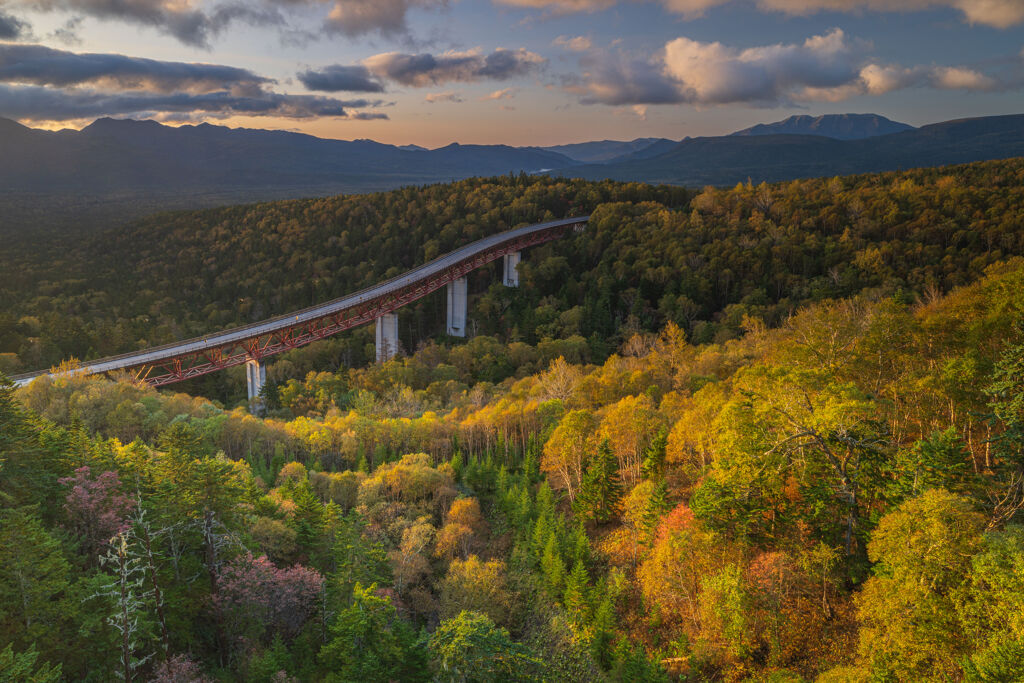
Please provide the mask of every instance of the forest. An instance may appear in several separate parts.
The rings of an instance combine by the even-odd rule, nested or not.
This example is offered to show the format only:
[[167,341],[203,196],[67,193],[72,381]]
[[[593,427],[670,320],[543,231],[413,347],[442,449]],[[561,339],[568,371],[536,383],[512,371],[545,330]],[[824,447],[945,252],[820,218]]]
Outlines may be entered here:
[[[403,314],[406,354],[372,365],[359,332],[283,355],[271,368],[266,417],[257,417],[222,384],[156,390],[125,378],[85,377],[69,372],[19,388],[0,378],[0,677],[11,680],[262,681],[958,681],[1024,681],[1024,233],[1015,212],[1024,162],[1006,161],[942,169],[700,191],[519,177],[471,181],[381,195],[292,202],[163,216],[139,224],[87,272],[69,260],[60,282],[23,254],[18,278],[4,284],[6,368],[118,350],[267,315],[356,288],[491,231],[553,216],[592,213],[587,233],[528,252],[519,290],[505,290],[481,274],[470,303],[479,333],[458,344],[439,336],[429,299]],[[311,245],[335,237],[367,261],[332,261],[316,271]],[[130,245],[139,265],[130,275],[114,268]],[[156,298],[163,284],[180,280],[179,299]],[[452,231],[418,227],[451,214]],[[299,218],[306,212],[332,217],[330,226]],[[253,255],[232,260],[222,240]],[[331,282],[288,277],[318,271]]]
[[[470,323],[478,334],[531,344],[580,336],[587,340],[591,360],[601,361],[636,331],[653,332],[673,321],[697,344],[739,336],[744,314],[776,326],[803,302],[852,296],[873,288],[906,293],[942,292],[978,279],[987,265],[1024,253],[1018,206],[1024,205],[1024,166],[1019,159],[904,172],[692,191],[674,187],[519,176],[481,179],[375,194],[280,202],[161,215],[90,237],[76,235],[70,249],[62,236],[11,239],[0,253],[0,369],[8,374],[42,369],[73,356],[86,361],[250,323],[357,291],[486,235],[525,224],[576,215],[592,215],[587,232],[529,250],[520,268],[522,287],[511,291],[500,285],[499,264],[470,276]],[[400,309],[400,336],[408,352],[427,339],[444,340],[444,296],[442,292]],[[317,358],[286,377],[301,379],[307,371],[359,366],[371,360],[372,328],[308,351]],[[229,402],[244,397],[238,379],[222,373],[186,390]]]

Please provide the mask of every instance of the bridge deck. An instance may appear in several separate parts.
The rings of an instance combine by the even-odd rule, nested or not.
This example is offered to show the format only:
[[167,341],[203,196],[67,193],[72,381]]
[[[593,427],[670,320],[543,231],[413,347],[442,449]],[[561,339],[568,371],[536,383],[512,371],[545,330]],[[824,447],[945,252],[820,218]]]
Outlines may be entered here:
[[[250,358],[260,358],[303,345],[364,323],[421,297],[481,266],[511,252],[558,238],[570,229],[582,227],[590,217],[586,216],[525,226],[481,239],[388,280],[352,294],[301,310],[216,333],[147,349],[91,361],[76,370],[87,375],[123,370],[136,370],[140,378],[156,387],[243,363]],[[51,372],[45,370],[13,376],[15,384],[22,385]]]

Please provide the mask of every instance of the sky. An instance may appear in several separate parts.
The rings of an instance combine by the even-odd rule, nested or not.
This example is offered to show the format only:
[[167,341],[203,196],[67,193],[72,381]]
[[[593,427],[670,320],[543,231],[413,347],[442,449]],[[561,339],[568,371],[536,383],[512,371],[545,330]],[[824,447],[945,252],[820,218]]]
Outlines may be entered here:
[[555,145],[591,140],[718,135],[796,114],[877,113],[915,126],[963,117],[1024,113],[1024,0],[0,0],[0,115],[38,128],[81,128],[99,117],[148,118],[174,125],[205,122],[236,127],[294,130],[328,138],[373,140],[433,148],[449,144]]

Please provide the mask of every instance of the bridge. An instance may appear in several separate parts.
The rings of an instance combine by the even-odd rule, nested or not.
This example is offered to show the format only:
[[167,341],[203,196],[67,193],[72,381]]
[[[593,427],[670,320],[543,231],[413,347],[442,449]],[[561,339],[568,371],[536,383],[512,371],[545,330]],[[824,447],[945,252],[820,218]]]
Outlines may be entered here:
[[[557,239],[570,232],[582,231],[590,217],[584,216],[526,226],[483,238],[393,278],[355,293],[314,306],[259,322],[144,350],[95,360],[74,369],[75,373],[90,375],[122,371],[129,371],[138,379],[156,387],[166,385],[246,363],[249,400],[256,401],[266,380],[265,358],[307,344],[372,321],[376,321],[376,355],[378,363],[390,359],[398,352],[398,327],[396,309],[447,286],[447,334],[464,338],[467,315],[467,273],[500,258],[504,258],[503,285],[516,288],[519,283],[517,266],[523,249]],[[51,372],[47,370],[12,376],[15,384],[22,386],[41,376],[50,376]]]

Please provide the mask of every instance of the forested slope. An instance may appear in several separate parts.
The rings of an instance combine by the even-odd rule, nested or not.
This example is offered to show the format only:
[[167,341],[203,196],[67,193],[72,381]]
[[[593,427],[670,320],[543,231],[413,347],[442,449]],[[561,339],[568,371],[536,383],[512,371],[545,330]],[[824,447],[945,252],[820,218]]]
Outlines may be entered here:
[[255,319],[359,288],[490,232],[555,216],[592,213],[587,233],[529,251],[518,290],[506,290],[484,271],[473,279],[472,314],[479,333],[462,343],[436,337],[444,307],[430,298],[401,313],[405,356],[368,366],[364,332],[285,354],[270,370],[266,420],[212,399],[100,378],[43,378],[18,391],[0,377],[0,674],[37,680],[636,681],[1012,681],[1024,678],[1024,257],[1021,160],[933,170],[703,191],[517,177],[477,180],[377,195],[279,203],[156,217],[43,262],[23,246],[5,252],[2,342],[7,366],[50,362],[64,354],[108,353]]
[[693,345],[673,322],[656,334],[635,334],[601,364],[553,358],[557,344],[502,343],[484,336],[452,349],[430,344],[409,357],[339,373],[313,373],[277,387],[272,417],[265,420],[197,398],[96,378],[44,378],[19,391],[0,385],[0,649],[0,667],[39,670],[35,680],[238,680],[428,680],[1013,681],[1024,677],[1024,526],[1024,260],[1017,258],[990,267],[979,282],[917,301],[878,289],[850,298],[809,304],[774,328],[748,315],[737,338]]
[[[525,223],[588,213],[593,216],[586,233],[529,250],[521,267],[523,286],[516,291],[502,288],[495,273],[484,269],[471,276],[470,322],[477,333],[527,343],[583,337],[589,358],[598,362],[635,331],[655,331],[671,320],[699,343],[737,336],[743,314],[759,317],[771,326],[779,323],[801,302],[846,296],[878,288],[911,300],[973,281],[987,264],[1024,252],[1019,206],[1024,206],[1024,161],[1010,160],[947,168],[699,191],[606,182],[565,181],[521,176],[475,180],[378,194],[270,203],[197,212],[163,214],[77,244],[9,245],[0,262],[0,370],[40,369],[67,357],[92,358],[171,341],[265,318],[355,291],[485,235]],[[443,331],[444,295],[436,295],[400,310],[402,343],[408,350]],[[300,371],[364,364],[369,337],[364,330],[299,355],[319,355],[318,364],[301,364]],[[228,385],[203,385],[206,392],[225,392]]]
[[565,175],[594,179],[612,179],[690,185],[721,185],[749,179],[755,182],[875,172],[964,163],[981,160],[1006,158],[1024,155],[1024,115],[1008,115],[946,121],[886,135],[840,140],[809,134],[753,136],[704,137],[684,140],[664,153],[650,158],[625,159],[602,165],[587,165],[559,171]]

